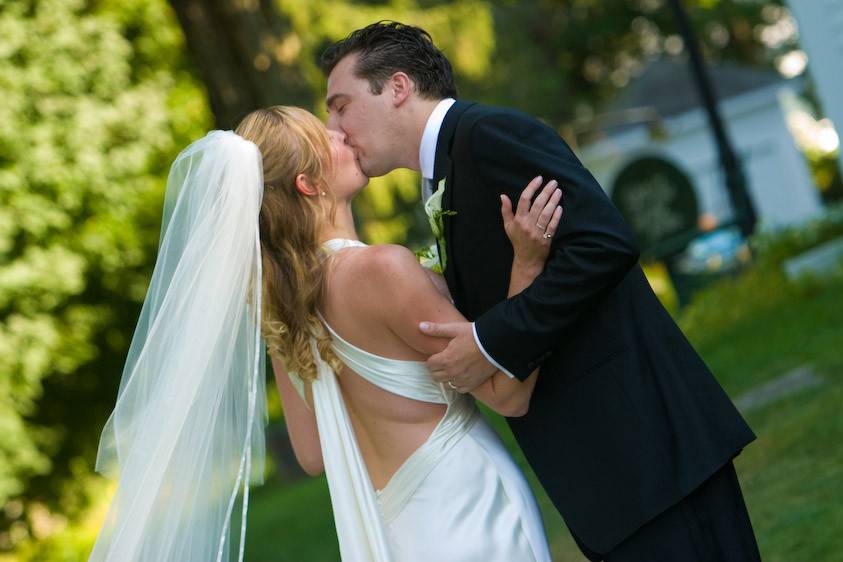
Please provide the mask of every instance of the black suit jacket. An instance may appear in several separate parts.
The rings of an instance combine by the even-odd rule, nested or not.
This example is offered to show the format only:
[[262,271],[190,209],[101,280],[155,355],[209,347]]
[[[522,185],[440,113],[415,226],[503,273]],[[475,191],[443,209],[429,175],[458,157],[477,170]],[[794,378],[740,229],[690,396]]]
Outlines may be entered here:
[[[593,551],[605,554],[646,522],[683,498],[755,438],[752,432],[718,383],[657,299],[638,264],[638,249],[630,229],[597,182],[553,129],[520,112],[459,101],[448,111],[438,137],[434,179],[447,178],[442,209],[457,211],[444,219],[447,262],[444,274],[458,310],[473,322],[484,349],[501,365],[522,380],[542,366],[527,416],[507,420],[547,493],[574,534]],[[529,288],[509,300],[507,295],[513,251],[503,229],[499,195],[504,192],[515,203],[528,182],[539,173],[546,181],[557,179],[564,190],[564,214],[545,269]]]

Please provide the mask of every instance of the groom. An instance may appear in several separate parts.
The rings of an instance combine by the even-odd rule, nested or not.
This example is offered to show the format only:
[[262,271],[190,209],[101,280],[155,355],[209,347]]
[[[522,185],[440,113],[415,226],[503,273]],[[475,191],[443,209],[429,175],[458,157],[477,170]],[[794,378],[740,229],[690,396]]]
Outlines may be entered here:
[[[322,63],[328,78],[329,127],[342,130],[367,176],[379,176],[399,167],[422,171],[424,202],[445,179],[439,218],[443,228],[438,242],[448,286],[456,306],[472,323],[427,326],[427,333],[452,339],[447,349],[427,361],[436,379],[468,392],[497,370],[523,380],[537,367],[541,370],[527,415],[507,420],[525,454],[583,552],[590,560],[674,562],[760,560],[752,528],[731,461],[755,436],[655,296],[639,266],[637,246],[623,218],[588,171],[553,129],[520,112],[457,100],[450,64],[422,29],[393,22],[379,22],[356,31],[324,52]],[[502,225],[500,193],[517,202],[523,187],[538,174],[563,186],[565,207],[545,269],[527,290],[506,300],[512,251]]]

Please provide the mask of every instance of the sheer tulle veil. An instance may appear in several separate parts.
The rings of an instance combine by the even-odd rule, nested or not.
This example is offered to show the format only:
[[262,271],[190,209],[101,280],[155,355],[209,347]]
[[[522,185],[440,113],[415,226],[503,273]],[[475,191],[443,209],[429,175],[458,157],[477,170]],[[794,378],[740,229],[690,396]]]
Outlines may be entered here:
[[95,469],[118,480],[116,491],[89,561],[132,562],[228,562],[232,545],[230,523],[239,494],[242,507],[237,560],[242,561],[249,485],[263,483],[265,410],[265,347],[260,335],[262,275],[258,220],[263,192],[261,154],[255,145],[230,131],[213,131],[181,152],[173,164],[168,179],[157,261],[126,360],[115,407],[102,432]]

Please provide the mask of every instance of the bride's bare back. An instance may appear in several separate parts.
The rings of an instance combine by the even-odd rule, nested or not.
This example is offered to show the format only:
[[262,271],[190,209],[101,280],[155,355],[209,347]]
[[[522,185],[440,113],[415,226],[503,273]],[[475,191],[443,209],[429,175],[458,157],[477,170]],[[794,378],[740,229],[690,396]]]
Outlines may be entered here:
[[[401,248],[372,246],[346,249],[335,254],[329,274],[325,299],[322,313],[329,325],[344,339],[353,345],[376,355],[401,360],[424,361],[427,355],[412,347],[393,331],[385,319],[391,315],[400,315],[403,311],[393,309],[394,301],[387,294],[391,291],[402,291],[404,287],[383,288],[383,283],[389,276],[383,268]],[[360,448],[375,488],[381,489],[400,466],[430,435],[446,410],[446,405],[423,402],[396,395],[372,384],[345,367],[338,378]],[[391,282],[400,283],[400,275]]]

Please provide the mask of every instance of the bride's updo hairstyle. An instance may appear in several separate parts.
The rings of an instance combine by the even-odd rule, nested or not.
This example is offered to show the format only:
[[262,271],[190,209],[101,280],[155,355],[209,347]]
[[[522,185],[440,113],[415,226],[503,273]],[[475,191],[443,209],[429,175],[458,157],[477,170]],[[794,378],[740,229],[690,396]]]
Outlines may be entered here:
[[[317,375],[316,363],[310,346],[311,338],[315,338],[320,355],[339,373],[340,362],[330,347],[331,341],[317,315],[326,284],[326,263],[319,236],[325,216],[323,205],[328,206],[332,213],[334,202],[331,191],[326,181],[332,165],[331,147],[326,128],[314,115],[298,107],[274,106],[249,113],[237,126],[235,133],[256,144],[262,154],[264,191],[259,218],[259,231],[262,255],[263,281],[262,332],[270,353],[282,359],[288,371],[295,372],[304,380],[314,380]],[[296,190],[295,179],[300,174],[306,175],[318,195],[308,196]]]

